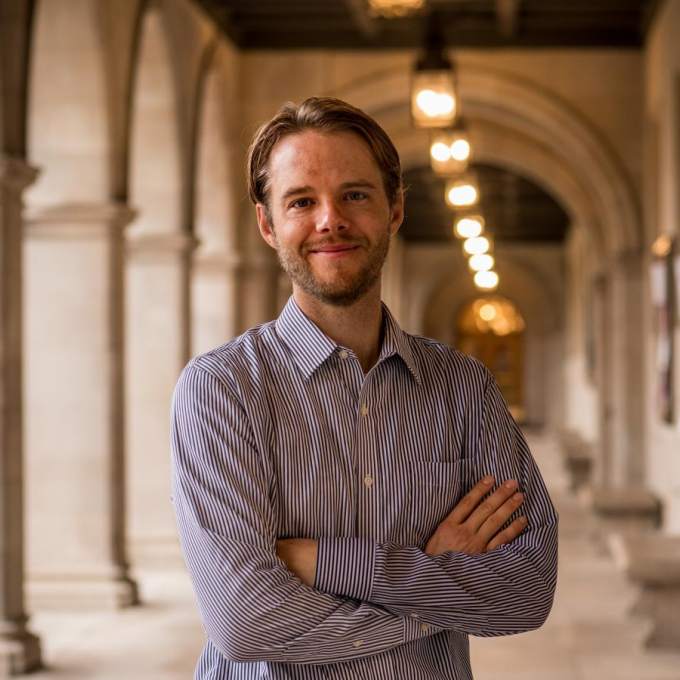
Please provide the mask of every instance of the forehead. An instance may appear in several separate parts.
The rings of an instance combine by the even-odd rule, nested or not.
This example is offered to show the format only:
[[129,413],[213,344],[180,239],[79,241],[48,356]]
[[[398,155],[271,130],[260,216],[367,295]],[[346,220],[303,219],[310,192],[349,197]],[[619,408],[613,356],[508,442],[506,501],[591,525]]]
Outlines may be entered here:
[[368,143],[354,132],[336,132],[324,134],[312,131],[305,131],[288,135],[277,142],[272,151],[269,161],[269,174],[273,192],[284,191],[290,186],[300,184],[314,186],[330,182],[344,183],[360,177],[364,179],[380,182],[380,170]]

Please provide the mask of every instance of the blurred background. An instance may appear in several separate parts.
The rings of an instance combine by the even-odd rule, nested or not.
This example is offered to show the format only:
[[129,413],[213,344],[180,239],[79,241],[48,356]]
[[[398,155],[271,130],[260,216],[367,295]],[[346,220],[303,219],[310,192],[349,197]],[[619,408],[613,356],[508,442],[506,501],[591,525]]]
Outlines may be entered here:
[[245,190],[244,155],[252,135],[283,103],[317,95],[335,95],[367,111],[387,130],[401,153],[407,186],[406,220],[392,247],[383,279],[384,299],[406,331],[437,338],[481,359],[496,376],[516,420],[521,423],[562,516],[560,579],[553,615],[541,631],[507,639],[471,641],[477,680],[680,680],[680,372],[678,331],[680,284],[680,0],[21,0],[0,0],[0,676],[36,671],[36,678],[181,680],[191,677],[204,637],[176,539],[169,489],[169,405],[176,378],[187,360],[278,314],[292,290],[272,252],[261,240]]

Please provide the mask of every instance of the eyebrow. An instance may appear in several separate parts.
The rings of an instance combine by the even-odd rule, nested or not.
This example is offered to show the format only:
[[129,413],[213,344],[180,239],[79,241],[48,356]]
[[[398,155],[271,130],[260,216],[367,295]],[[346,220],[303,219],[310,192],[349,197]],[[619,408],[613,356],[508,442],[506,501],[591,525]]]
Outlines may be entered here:
[[[340,185],[341,190],[345,190],[353,188],[369,188],[374,190],[378,189],[373,183],[362,179],[346,182]],[[282,200],[286,200],[294,196],[295,196],[313,191],[312,186],[305,186],[301,187],[294,187],[287,190],[282,196]]]

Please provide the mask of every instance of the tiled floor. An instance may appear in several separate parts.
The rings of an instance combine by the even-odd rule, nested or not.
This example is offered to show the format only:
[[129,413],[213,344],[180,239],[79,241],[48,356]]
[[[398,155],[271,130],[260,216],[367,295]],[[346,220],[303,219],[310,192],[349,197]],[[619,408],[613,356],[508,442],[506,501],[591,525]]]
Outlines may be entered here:
[[[565,480],[554,445],[548,438],[530,437],[531,446],[548,483],[561,516],[560,572],[557,596],[551,617],[543,628],[536,632],[505,638],[471,639],[472,657],[476,680],[680,680],[680,655],[646,652],[641,644],[648,627],[646,621],[634,619],[627,613],[636,594],[618,572],[602,546],[595,542],[593,521],[574,498],[566,492]],[[39,612],[32,617],[32,628],[42,636],[47,669],[30,677],[37,680],[190,680],[194,665],[203,643],[203,633],[196,613],[188,580],[182,570],[138,572],[145,606],[116,613],[59,614]]]

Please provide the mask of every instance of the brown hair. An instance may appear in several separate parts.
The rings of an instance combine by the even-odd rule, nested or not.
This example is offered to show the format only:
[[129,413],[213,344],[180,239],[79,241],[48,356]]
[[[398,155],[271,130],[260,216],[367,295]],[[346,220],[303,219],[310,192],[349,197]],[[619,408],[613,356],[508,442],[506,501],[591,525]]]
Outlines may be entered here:
[[353,132],[363,139],[370,147],[381,173],[386,194],[391,206],[395,203],[402,184],[401,164],[397,150],[387,134],[375,120],[359,109],[339,99],[330,97],[310,97],[298,106],[289,102],[282,106],[273,118],[259,128],[249,148],[247,158],[247,173],[249,196],[253,203],[262,203],[270,214],[268,162],[273,148],[284,136],[310,130],[320,133]]

